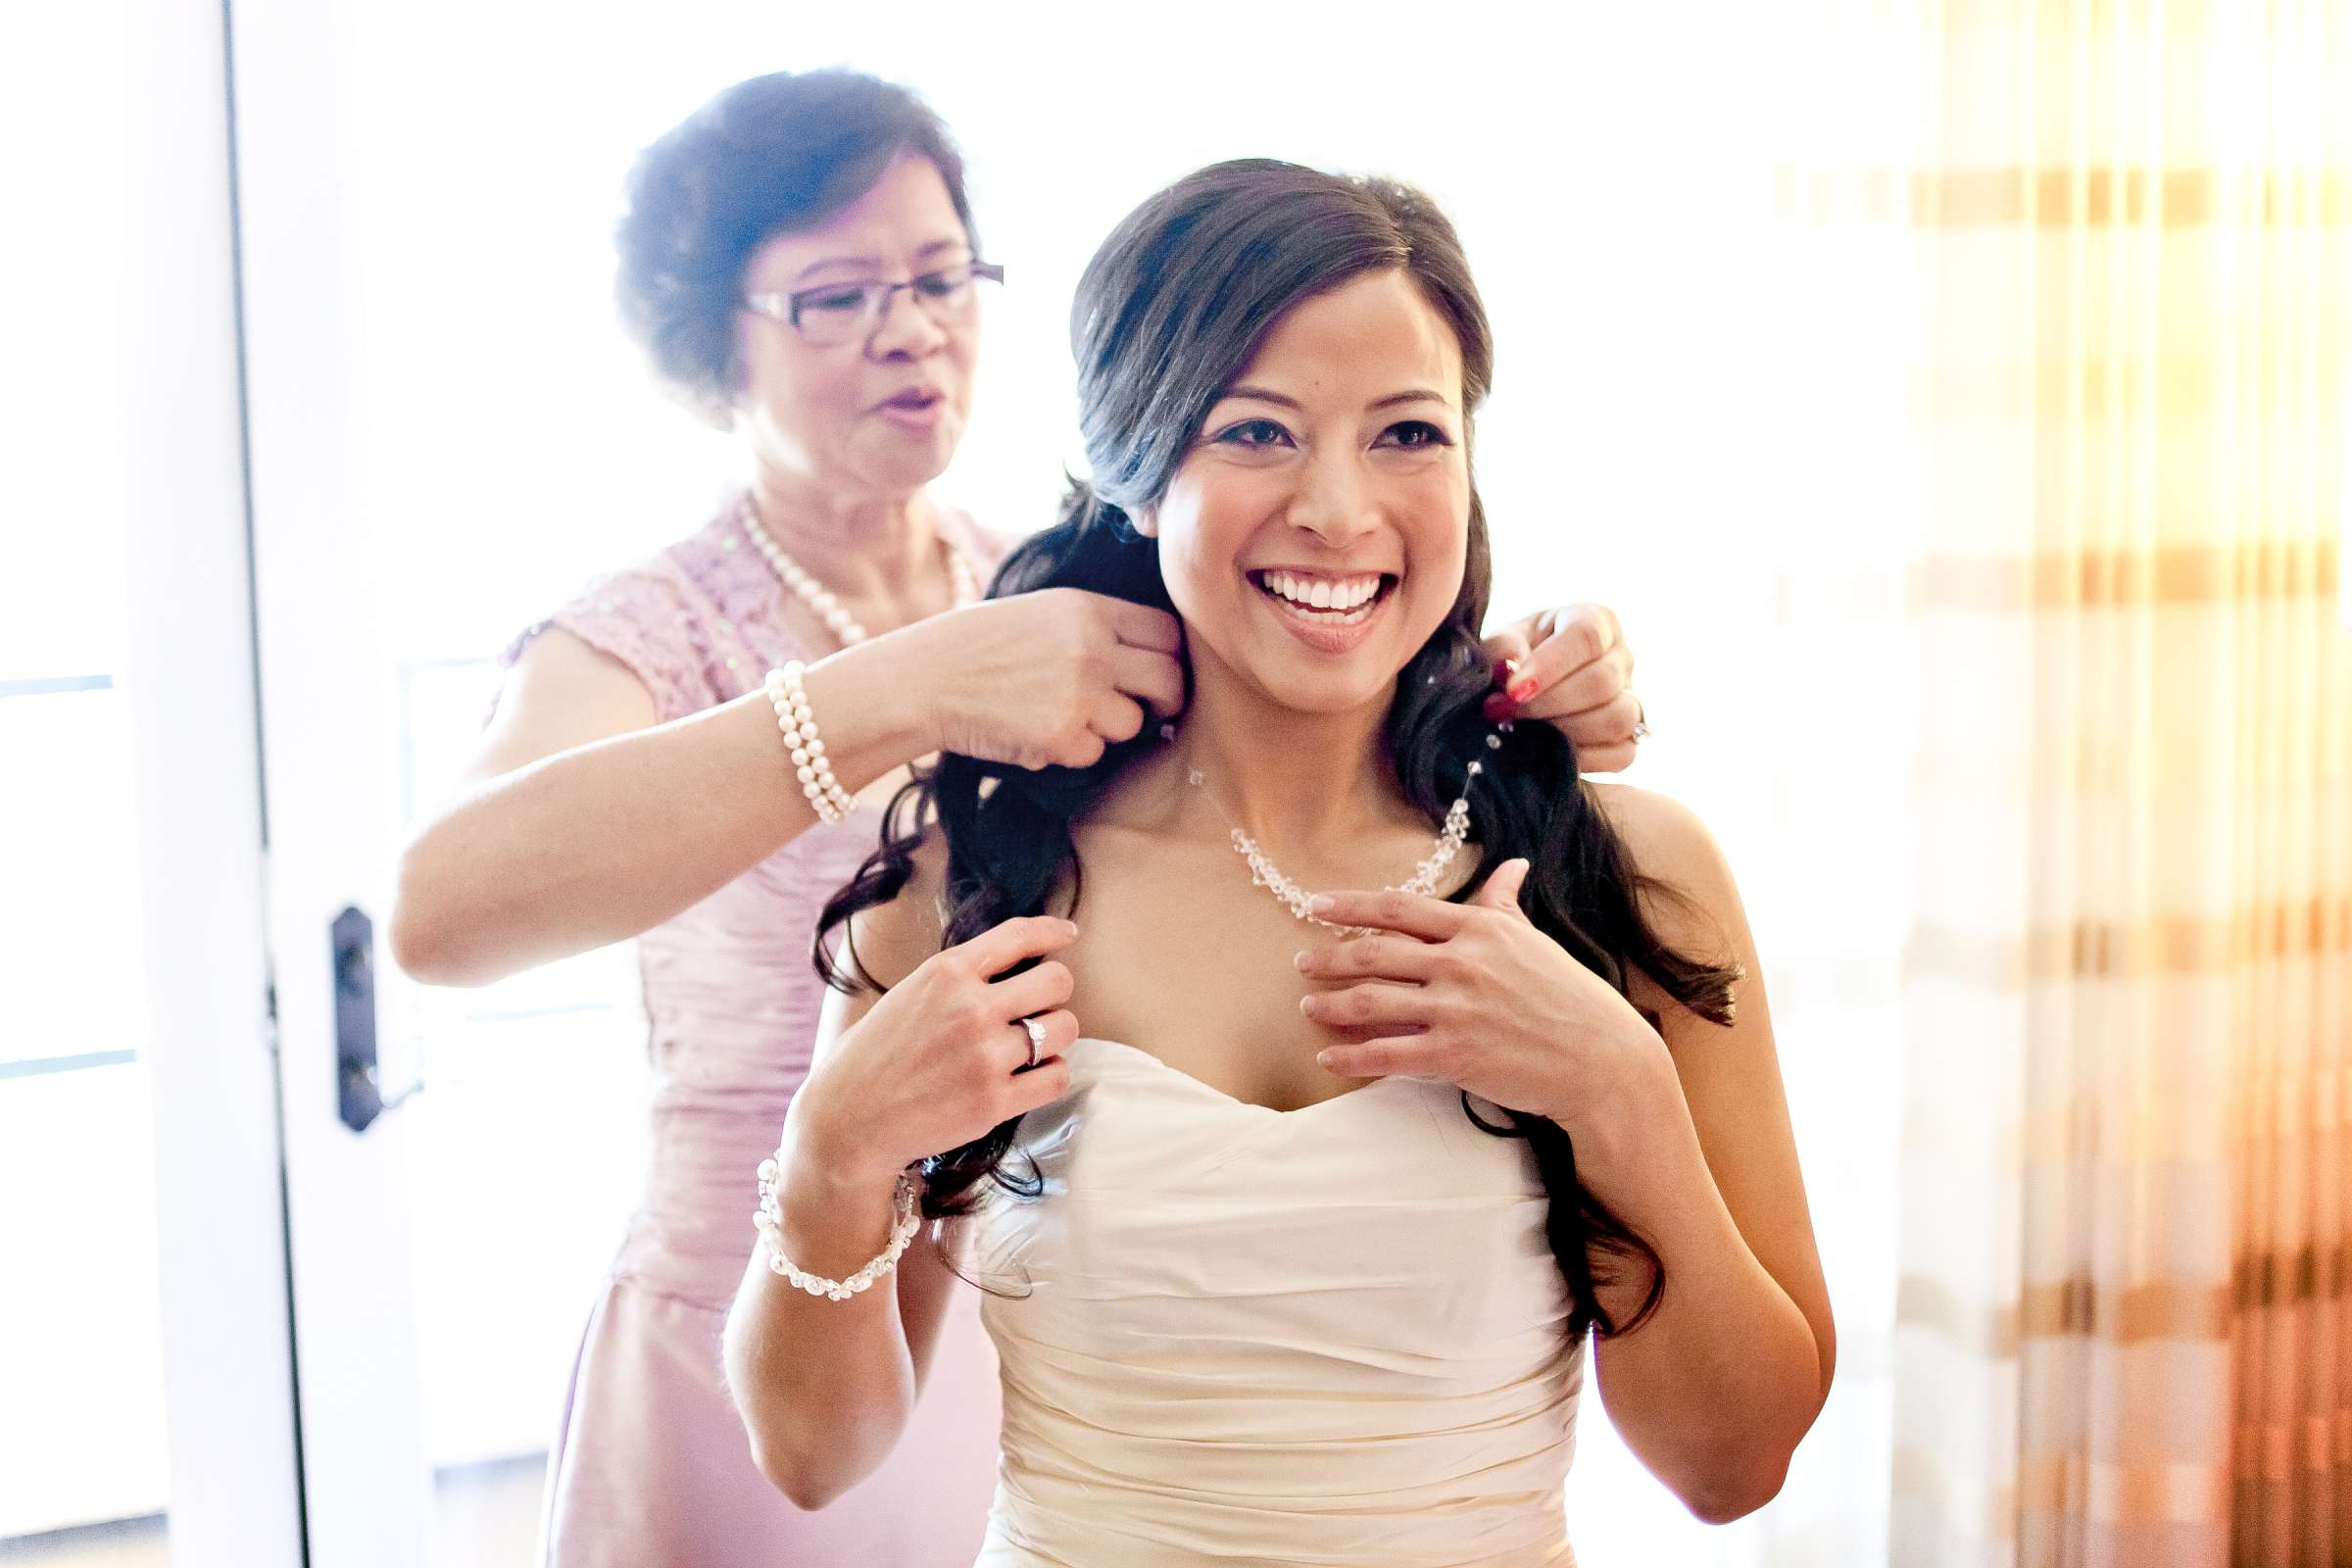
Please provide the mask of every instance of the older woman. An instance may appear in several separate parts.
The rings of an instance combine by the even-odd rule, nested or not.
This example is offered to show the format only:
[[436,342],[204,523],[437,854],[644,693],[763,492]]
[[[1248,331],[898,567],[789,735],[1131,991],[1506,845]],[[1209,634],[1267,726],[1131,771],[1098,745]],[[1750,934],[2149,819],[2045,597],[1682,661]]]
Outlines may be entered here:
[[[819,908],[876,842],[877,808],[911,761],[942,750],[1029,766],[1086,764],[1182,705],[1178,626],[1164,612],[1067,588],[973,603],[1004,546],[926,491],[954,455],[969,407],[982,291],[1002,274],[980,252],[957,156],[939,122],[907,91],[846,72],[758,77],[727,90],[650,149],[634,174],[621,237],[623,315],[669,389],[742,444],[748,482],[737,501],[653,560],[604,580],[515,641],[500,702],[457,795],[418,823],[402,860],[390,941],[400,965],[427,983],[475,985],[622,938],[639,937],[654,1080],[647,1187],[587,1327],[551,1466],[542,1556],[551,1564],[837,1564],[906,1568],[971,1561],[989,1506],[998,1407],[991,1353],[969,1307],[950,1315],[930,1381],[888,1463],[820,1512],[800,1512],[761,1479],[719,1379],[721,1323],[751,1244],[749,1172],[768,1149],[808,1067],[821,990],[808,959]],[[1629,761],[1639,714],[1612,616],[1585,609],[1538,616],[1489,643],[1497,656],[1522,655],[1494,710],[1557,719],[1591,767]],[[804,662],[801,691],[824,716],[824,753],[793,758],[763,674]]]

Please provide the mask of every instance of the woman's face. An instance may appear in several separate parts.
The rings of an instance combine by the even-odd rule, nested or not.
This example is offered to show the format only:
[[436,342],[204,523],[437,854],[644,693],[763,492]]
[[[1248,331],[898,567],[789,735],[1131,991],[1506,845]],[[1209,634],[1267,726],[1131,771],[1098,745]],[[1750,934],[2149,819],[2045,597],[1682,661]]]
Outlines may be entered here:
[[[744,381],[736,401],[735,423],[764,465],[805,478],[846,499],[900,497],[919,489],[945,470],[967,422],[979,327],[976,309],[936,320],[910,290],[900,290],[870,333],[832,345],[813,344],[790,323],[745,310],[737,315]],[[787,295],[830,285],[905,281],[972,259],[967,236],[936,166],[918,155],[901,154],[863,195],[818,227],[772,236],[754,251],[746,269],[743,292]]]
[[1451,329],[1404,271],[1368,273],[1290,310],[1211,411],[1164,497],[1137,519],[1139,528],[1159,538],[1162,576],[1187,628],[1197,667],[1213,661],[1284,708],[1337,713],[1389,697],[1396,676],[1451,611],[1465,570],[1470,495],[1460,348]]

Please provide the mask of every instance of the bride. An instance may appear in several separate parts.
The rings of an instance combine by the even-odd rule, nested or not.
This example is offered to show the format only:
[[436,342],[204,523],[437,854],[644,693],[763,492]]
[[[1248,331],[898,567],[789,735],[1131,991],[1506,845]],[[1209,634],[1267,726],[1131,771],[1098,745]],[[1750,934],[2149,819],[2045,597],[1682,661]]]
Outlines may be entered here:
[[[1830,1386],[1835,1341],[1751,941],[1730,874],[1702,825],[1664,797],[1579,780],[1571,748],[1550,726],[1491,724],[1477,634],[1490,589],[1487,531],[1471,476],[1471,418],[1491,379],[1491,333],[1452,227],[1419,192],[1264,160],[1202,169],[1130,214],[1090,264],[1071,318],[1092,483],[1004,564],[995,592],[1079,586],[1175,610],[1184,624],[1191,689],[1183,722],[1113,746],[1093,767],[1020,770],[950,755],[901,802],[900,828],[827,912],[842,988],[760,1188],[762,1236],[729,1318],[725,1369],[761,1471],[800,1505],[817,1507],[880,1464],[914,1402],[950,1295],[977,1285],[1003,1370],[1001,1479],[983,1565],[1266,1563],[1552,1565],[1572,1562],[1561,1502],[1587,1346],[1625,1442],[1700,1518],[1728,1521],[1771,1499]],[[823,782],[822,724],[784,677],[779,709]]]

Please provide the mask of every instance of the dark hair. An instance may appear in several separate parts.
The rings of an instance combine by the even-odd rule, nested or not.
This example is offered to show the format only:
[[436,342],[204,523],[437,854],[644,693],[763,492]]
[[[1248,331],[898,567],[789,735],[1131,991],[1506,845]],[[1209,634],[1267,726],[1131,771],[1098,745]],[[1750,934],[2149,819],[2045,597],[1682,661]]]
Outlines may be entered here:
[[616,232],[620,262],[616,291],[624,327],[645,352],[666,391],[707,415],[725,405],[740,383],[735,332],[744,271],[752,253],[771,235],[817,225],[869,190],[895,156],[909,151],[935,165],[975,252],[979,248],[964,183],[963,163],[940,119],[909,89],[851,71],[828,70],[760,75],[727,87],[641,153],[627,180],[625,212]]
[[[1213,405],[1286,311],[1363,274],[1399,269],[1452,326],[1461,346],[1466,412],[1485,397],[1493,366],[1490,328],[1452,227],[1421,192],[1388,180],[1341,177],[1274,161],[1249,160],[1204,168],[1144,203],[1103,243],[1081,280],[1071,316],[1083,432],[1094,482],[1073,487],[1060,521],[1019,546],[995,575],[991,596],[1071,585],[1169,610],[1154,541],[1136,535],[1125,514],[1161,498]],[[1490,589],[1486,525],[1473,486],[1465,578],[1451,612],[1401,672],[1385,727],[1389,753],[1404,794],[1435,822],[1467,787],[1484,864],[1457,898],[1471,895],[1502,858],[1531,860],[1519,901],[1533,922],[1622,992],[1633,967],[1702,1015],[1728,1024],[1737,970],[1670,951],[1642,917],[1636,896],[1647,888],[1578,775],[1571,744],[1549,723],[1517,724],[1494,752],[1482,707],[1492,675],[1478,639]],[[822,912],[817,966],[831,985],[872,987],[851,950],[846,967],[827,953],[826,937],[857,911],[891,900],[906,885],[928,808],[949,852],[944,946],[960,943],[1010,917],[1039,913],[1067,878],[1074,909],[1080,872],[1071,828],[1124,765],[1160,742],[1149,728],[1088,767],[1025,769],[948,753],[894,800],[881,846]],[[1620,1333],[1652,1312],[1664,1290],[1663,1264],[1651,1246],[1580,1184],[1572,1139],[1554,1121],[1511,1111],[1506,1125],[1488,1124],[1463,1097],[1465,1112],[1491,1134],[1527,1138],[1551,1200],[1546,1235],[1571,1292],[1573,1328]],[[1014,1123],[924,1162],[929,1214],[968,1212],[970,1188],[984,1176],[1014,1193],[1034,1193],[1036,1182],[1004,1168]],[[1595,1296],[1622,1258],[1647,1269],[1650,1285],[1642,1307],[1622,1326],[1609,1318]]]

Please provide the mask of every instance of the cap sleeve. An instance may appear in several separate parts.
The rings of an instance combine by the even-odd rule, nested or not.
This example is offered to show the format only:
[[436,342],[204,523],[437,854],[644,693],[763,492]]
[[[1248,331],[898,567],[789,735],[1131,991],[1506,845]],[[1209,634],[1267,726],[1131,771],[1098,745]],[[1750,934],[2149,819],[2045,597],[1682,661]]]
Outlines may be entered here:
[[550,627],[560,627],[628,668],[645,685],[654,702],[658,722],[666,722],[709,708],[720,699],[710,683],[710,654],[690,590],[670,573],[657,566],[628,570],[598,580],[569,602],[518,635],[499,657],[501,669],[511,667],[534,639]]

